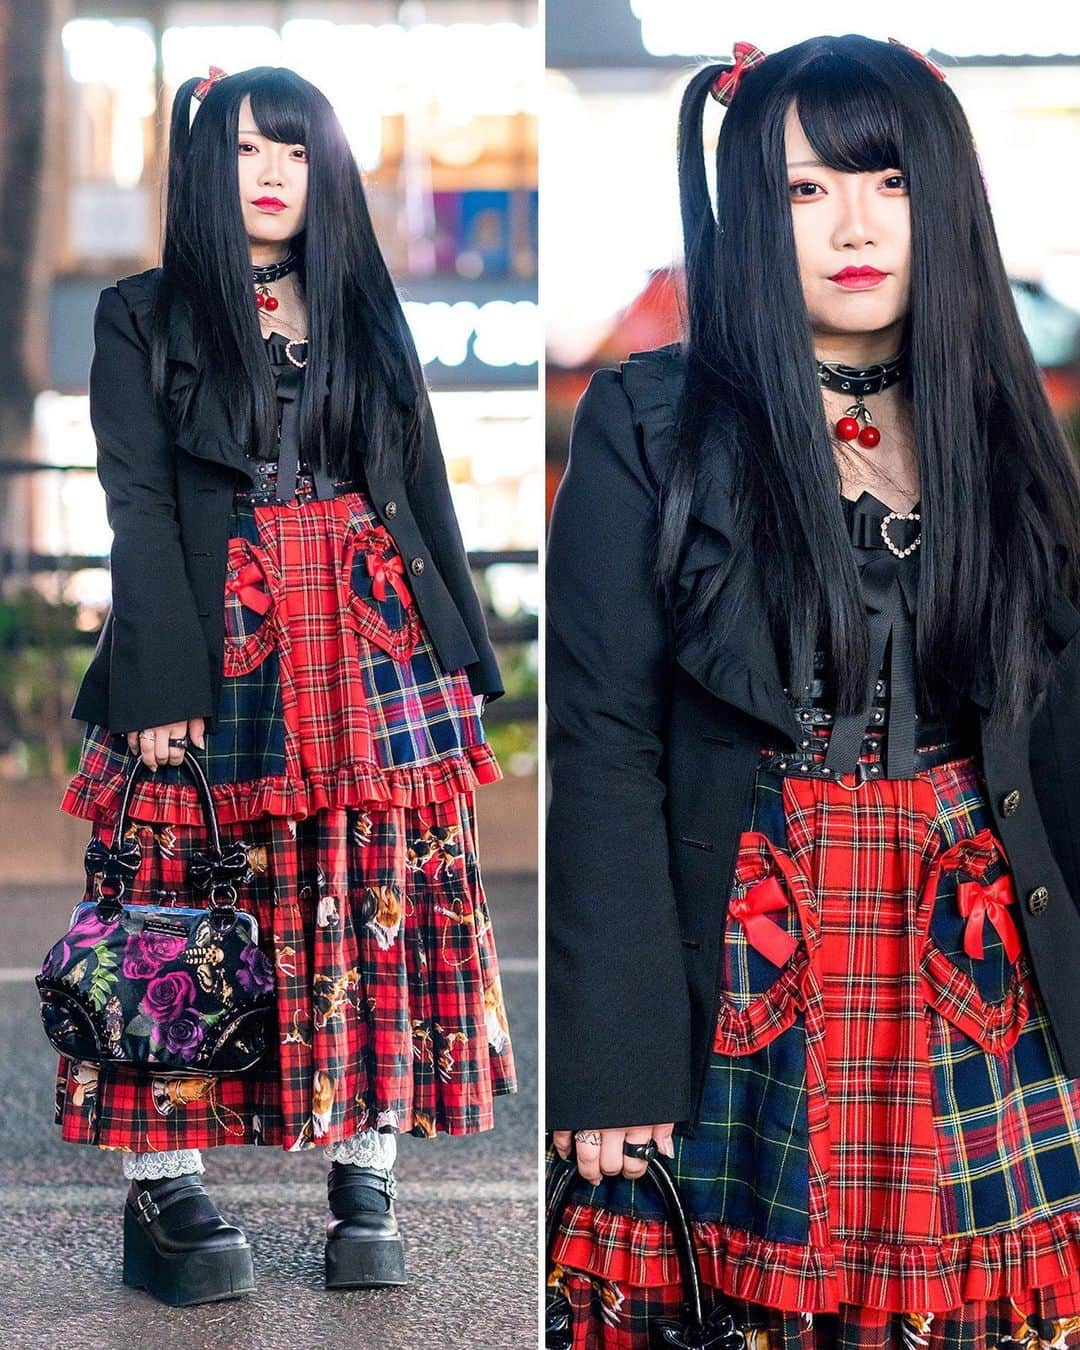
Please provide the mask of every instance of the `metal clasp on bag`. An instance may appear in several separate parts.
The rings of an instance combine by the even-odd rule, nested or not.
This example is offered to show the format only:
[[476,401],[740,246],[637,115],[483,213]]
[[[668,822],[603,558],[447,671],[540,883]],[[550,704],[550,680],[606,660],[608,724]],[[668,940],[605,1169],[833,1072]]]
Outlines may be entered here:
[[[209,923],[216,937],[224,937],[235,927],[237,916],[236,904],[238,896],[237,888],[230,882],[212,884],[207,899],[209,914]],[[218,898],[219,891],[229,897],[223,901]]]

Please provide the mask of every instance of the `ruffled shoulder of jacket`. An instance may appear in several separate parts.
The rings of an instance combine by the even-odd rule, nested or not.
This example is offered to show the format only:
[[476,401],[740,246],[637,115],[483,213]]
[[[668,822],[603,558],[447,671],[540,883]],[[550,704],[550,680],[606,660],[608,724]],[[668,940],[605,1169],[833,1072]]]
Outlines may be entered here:
[[[194,340],[189,306],[182,299],[174,298],[170,310],[166,349],[168,360],[188,369],[175,370],[174,380],[181,384],[193,382],[202,365]],[[159,266],[118,279],[116,287],[132,315],[135,326],[148,350],[151,336],[153,308],[163,271]],[[180,386],[174,382],[174,391]]]
[[162,269],[157,267],[119,278],[115,283],[115,287],[132,316],[133,322],[144,344],[149,342],[150,325],[153,303]]
[[163,270],[159,267],[155,267],[120,278],[115,284],[125,302],[133,312],[149,313]]
[[678,343],[634,353],[618,367],[624,391],[630,403],[634,422],[641,432],[643,446],[650,470],[658,484],[666,481],[670,457],[675,447],[679,401],[685,376],[685,358]]

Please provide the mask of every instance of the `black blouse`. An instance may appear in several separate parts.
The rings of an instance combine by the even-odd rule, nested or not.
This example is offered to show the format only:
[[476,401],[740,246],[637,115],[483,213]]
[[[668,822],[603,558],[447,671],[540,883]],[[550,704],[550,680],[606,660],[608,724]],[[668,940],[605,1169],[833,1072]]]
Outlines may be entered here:
[[[814,680],[795,705],[810,738],[813,729],[828,727],[828,748],[824,763],[832,776],[856,772],[860,753],[866,750],[882,754],[885,777],[914,777],[916,747],[952,742],[973,746],[976,729],[973,708],[969,703],[950,716],[930,715],[915,691],[915,617],[917,612],[919,563],[917,547],[906,552],[919,534],[920,522],[898,518],[889,506],[865,489],[857,499],[840,497],[866,601],[870,643],[870,668],[877,673],[862,710],[842,717],[831,713],[828,671],[823,651],[815,652]],[[883,521],[891,544],[882,534]],[[919,502],[911,509],[918,514]]]
[[289,359],[287,348],[297,360],[307,361],[308,342],[291,341],[278,332],[271,332],[264,340],[275,381],[278,403],[279,429],[277,451],[275,456],[261,456],[253,451],[252,458],[276,459],[278,464],[276,493],[278,501],[291,501],[295,491],[297,473],[312,474],[314,481],[313,493],[316,498],[325,499],[334,496],[333,484],[329,474],[318,465],[312,466],[301,453],[299,442],[299,409],[305,370]]

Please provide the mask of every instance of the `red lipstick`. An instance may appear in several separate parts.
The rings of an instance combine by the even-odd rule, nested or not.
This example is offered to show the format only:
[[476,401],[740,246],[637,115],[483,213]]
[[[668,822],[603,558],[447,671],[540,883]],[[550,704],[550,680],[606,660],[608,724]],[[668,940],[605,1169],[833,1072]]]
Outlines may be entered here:
[[829,277],[829,279],[848,289],[866,289],[877,285],[888,275],[872,267],[847,267]]
[[278,198],[267,196],[254,200],[253,205],[264,210],[277,212],[286,209],[286,204]]

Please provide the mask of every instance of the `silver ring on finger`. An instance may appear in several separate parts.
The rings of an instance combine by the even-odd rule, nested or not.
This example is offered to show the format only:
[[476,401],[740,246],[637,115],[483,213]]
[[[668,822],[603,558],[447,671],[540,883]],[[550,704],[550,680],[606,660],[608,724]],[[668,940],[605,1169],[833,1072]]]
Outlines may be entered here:
[[168,743],[169,747],[187,747],[188,743],[188,738],[185,736],[182,737],[174,738],[169,738]]
[[155,739],[155,733],[148,731],[141,731],[137,734],[140,740],[144,739],[148,737],[151,739]]
[[575,1132],[574,1137],[577,1142],[600,1148],[602,1142],[600,1132],[591,1130],[581,1130]]

